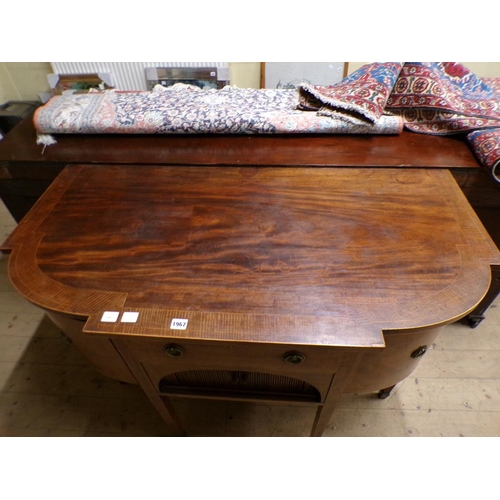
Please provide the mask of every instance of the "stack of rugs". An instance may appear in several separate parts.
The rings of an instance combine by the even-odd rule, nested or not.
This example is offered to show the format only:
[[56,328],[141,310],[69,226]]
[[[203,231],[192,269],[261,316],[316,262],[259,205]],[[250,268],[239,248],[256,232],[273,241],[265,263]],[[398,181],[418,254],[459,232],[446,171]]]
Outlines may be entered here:
[[72,133],[172,134],[199,133],[253,134],[313,133],[346,134],[399,134],[405,128],[414,132],[439,135],[464,134],[479,160],[496,181],[500,183],[500,79],[479,78],[459,63],[440,62],[428,63],[419,62],[407,63],[368,63],[337,84],[330,86],[316,86],[304,83],[296,89],[241,89],[229,86],[220,90],[203,90],[193,86],[179,84],[169,88],[158,86],[152,91],[123,92],[117,91],[96,92],[58,96],[36,111],[34,121],[41,143],[51,143],[51,134]]

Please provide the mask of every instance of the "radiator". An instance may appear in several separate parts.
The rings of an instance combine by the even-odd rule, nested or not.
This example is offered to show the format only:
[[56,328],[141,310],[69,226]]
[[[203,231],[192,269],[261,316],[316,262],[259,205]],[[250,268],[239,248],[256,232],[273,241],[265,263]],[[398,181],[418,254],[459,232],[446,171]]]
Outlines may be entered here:
[[216,67],[227,72],[228,64],[224,62],[51,62],[53,72],[60,75],[65,74],[84,74],[107,73],[111,75],[114,87],[118,90],[148,90],[145,74],[145,68],[150,67],[184,67],[188,68],[199,67]]

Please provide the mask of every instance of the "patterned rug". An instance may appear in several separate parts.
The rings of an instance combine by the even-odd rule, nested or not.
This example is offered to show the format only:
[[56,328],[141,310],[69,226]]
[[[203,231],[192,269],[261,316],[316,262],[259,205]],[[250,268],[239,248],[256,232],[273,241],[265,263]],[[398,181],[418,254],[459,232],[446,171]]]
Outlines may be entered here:
[[281,134],[285,133],[374,134],[400,134],[403,128],[402,118],[395,116],[381,116],[371,122],[353,123],[313,113],[305,113],[297,108],[297,92],[292,89],[243,89],[229,86],[219,90],[203,90],[195,86],[178,84],[168,88],[157,85],[153,91],[141,92],[121,92],[113,91],[66,95],[54,97],[44,106],[38,109],[34,117],[35,127],[40,134],[80,133],[167,134],[221,133],[226,134]]
[[337,84],[330,86],[315,86],[307,84],[298,86],[299,100],[298,108],[307,111],[317,111],[319,115],[338,118],[355,123],[374,123],[384,115],[388,99],[402,69],[403,63],[373,63],[364,66],[347,77]]
[[180,134],[203,133],[262,134],[300,133],[355,134],[399,134],[404,127],[414,132],[439,135],[462,134],[469,142],[478,159],[496,181],[500,183],[500,79],[479,78],[461,64],[449,62],[387,62],[366,64],[337,84],[329,86],[300,85],[297,90],[283,89],[242,89],[228,86],[220,90],[203,90],[197,87],[181,84],[168,88],[157,86],[152,92],[122,92],[112,91],[54,97],[47,104],[36,111],[34,121],[42,143],[50,144],[53,139],[49,134],[72,133],[169,133]]
[[398,114],[404,118],[406,128],[418,132],[438,134],[456,133],[490,127],[500,126],[500,95],[495,88],[473,74],[462,65],[455,63],[405,63],[394,88],[387,102],[387,108]]
[[465,134],[473,150],[481,163],[490,173],[495,181],[500,182],[500,79],[483,79],[478,77],[461,64],[450,62],[432,63],[414,62],[405,63],[387,103],[387,109],[402,117],[407,129],[417,132],[433,134]]
[[479,161],[491,174],[494,180],[500,183],[500,79],[479,78],[461,64],[450,62],[408,62],[406,63],[373,63],[364,66],[336,85],[325,87],[317,87],[306,85],[299,87],[299,109],[316,110],[319,114],[335,116],[343,115],[345,120],[356,122],[372,122],[385,113],[402,118],[406,129],[416,132],[436,135],[463,134],[468,140]]

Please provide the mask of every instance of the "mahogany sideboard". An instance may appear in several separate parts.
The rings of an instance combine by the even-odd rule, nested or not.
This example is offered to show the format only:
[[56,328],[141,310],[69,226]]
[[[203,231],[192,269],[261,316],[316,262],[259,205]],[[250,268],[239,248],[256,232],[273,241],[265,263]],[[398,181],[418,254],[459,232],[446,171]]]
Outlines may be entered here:
[[483,298],[490,285],[492,268],[500,271],[500,253],[447,169],[256,167],[222,166],[72,165],[65,168],[0,248],[9,253],[9,277],[19,293],[43,309],[73,340],[91,364],[106,375],[122,381],[138,383],[165,420],[171,435],[184,435],[182,423],[176,418],[172,397],[191,397],[315,405],[317,411],[310,435],[322,436],[342,393],[378,392],[382,397],[412,372],[443,326],[469,314]]
[[[28,117],[10,132],[0,144],[0,197],[16,221],[20,221],[66,165],[83,163],[88,164],[167,165],[243,166],[377,168],[384,167],[446,169],[450,171],[497,246],[500,247],[500,187],[478,163],[467,143],[460,138],[425,135],[408,132],[393,136],[349,135],[197,135],[57,135],[57,144],[44,148],[36,143],[36,132],[33,125],[32,117]],[[500,290],[500,276],[495,270],[490,291],[485,299],[467,318],[469,325],[475,328],[484,318],[484,313]]]

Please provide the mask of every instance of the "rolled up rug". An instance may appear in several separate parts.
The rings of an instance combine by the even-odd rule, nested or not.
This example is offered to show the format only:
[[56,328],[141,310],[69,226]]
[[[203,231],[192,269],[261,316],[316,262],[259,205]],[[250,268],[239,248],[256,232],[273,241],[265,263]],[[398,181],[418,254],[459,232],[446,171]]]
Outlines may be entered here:
[[39,108],[34,116],[34,124],[41,141],[53,134],[196,134],[204,133],[231,134],[279,134],[286,133],[327,134],[399,134],[403,127],[403,120],[397,116],[382,116],[370,122],[354,123],[297,110],[297,93],[295,89],[256,89],[231,87],[203,90],[186,86],[165,88],[158,86],[151,91],[110,91],[54,97],[44,106]]

